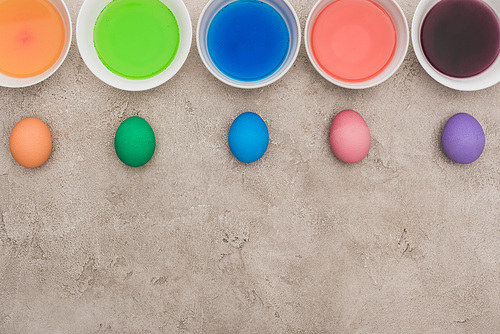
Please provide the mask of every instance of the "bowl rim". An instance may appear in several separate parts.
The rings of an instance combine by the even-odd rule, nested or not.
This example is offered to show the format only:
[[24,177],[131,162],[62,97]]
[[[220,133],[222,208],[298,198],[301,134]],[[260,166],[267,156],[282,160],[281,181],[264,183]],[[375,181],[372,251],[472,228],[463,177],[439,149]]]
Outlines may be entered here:
[[[178,50],[169,66],[164,70],[158,74],[150,78],[142,79],[131,79],[120,76],[114,73],[104,66],[96,54],[97,58],[102,66],[100,70],[94,64],[92,57],[88,52],[96,52],[93,46],[91,51],[87,51],[89,45],[84,45],[82,38],[84,29],[93,29],[95,22],[89,22],[86,18],[88,6],[97,3],[102,7],[101,12],[112,0],[85,0],[80,8],[76,24],[76,38],[79,51],[82,58],[87,67],[98,79],[112,87],[126,91],[143,91],[155,88],[165,83],[178,73],[184,64],[189,55],[192,43],[192,21],[188,10],[183,0],[159,0],[172,11],[165,1],[169,1],[179,6],[179,12],[174,14],[179,27],[179,31],[184,28],[184,34],[180,34],[184,41],[180,40]],[[183,41],[186,44],[182,50],[180,46]],[[181,27],[180,21],[186,23]],[[177,66],[172,67],[175,61]]]
[[[396,0],[386,0],[395,6],[404,26],[404,39],[406,40],[403,49],[402,56],[397,60],[396,65],[390,72],[386,72],[384,77],[374,81],[373,78],[367,81],[357,82],[347,82],[336,79],[330,76],[323,70],[319,66],[316,61],[311,49],[308,33],[313,23],[313,14],[317,8],[325,3],[329,4],[340,0],[318,0],[312,8],[308,16],[304,30],[306,51],[309,59],[315,69],[323,78],[336,85],[344,88],[353,89],[364,89],[376,86],[384,82],[391,77],[399,69],[406,57],[408,50],[410,37],[408,21],[402,9]],[[369,0],[383,7],[378,0]],[[379,76],[386,71],[382,71],[376,78]],[[395,60],[394,55],[390,62]],[[398,38],[396,44],[402,39]],[[390,20],[395,20],[392,16]],[[367,82],[372,81],[371,84]]]
[[[67,40],[68,42],[63,49],[59,57],[58,64],[44,72],[34,77],[24,78],[16,78],[19,83],[10,84],[8,83],[3,83],[0,76],[0,87],[11,88],[22,88],[32,86],[37,84],[49,78],[59,69],[66,59],[70,49],[71,49],[71,45],[73,36],[73,26],[71,16],[69,12],[68,8],[64,0],[49,0],[59,13],[62,17],[63,23],[66,18],[68,21],[69,32]],[[62,12],[55,6],[54,1],[59,2],[64,10]],[[29,80],[36,77],[39,77],[34,80]]]
[[[292,55],[290,63],[284,67],[281,67],[277,70],[282,72],[271,80],[266,80],[267,78],[256,80],[253,85],[251,81],[242,81],[234,79],[231,81],[224,76],[220,75],[220,73],[213,71],[211,67],[209,66],[212,62],[207,59],[201,50],[203,50],[199,36],[200,36],[201,23],[209,7],[215,2],[220,2],[220,0],[209,0],[204,7],[198,19],[196,30],[196,43],[198,52],[203,63],[212,75],[222,82],[230,86],[243,89],[253,89],[265,87],[275,82],[283,77],[290,69],[294,64],[298,56],[300,49],[302,36],[300,22],[295,10],[288,0],[271,0],[274,1],[279,1],[283,2],[292,14],[294,23],[296,24],[297,32],[297,45]],[[229,2],[225,5],[236,2],[241,0],[234,0]],[[259,0],[269,5],[270,5],[267,0]],[[209,56],[207,52],[208,58]]]
[[[500,64],[500,53],[497,57],[493,64],[486,70],[474,76],[466,78],[458,78],[449,76],[440,72],[431,65],[425,56],[421,44],[420,35],[422,24],[429,11],[441,0],[421,0],[417,6],[413,16],[411,36],[413,48],[414,51],[419,63],[429,76],[441,84],[449,88],[461,91],[475,91],[485,89],[500,83],[500,71],[498,71],[497,78],[493,75],[491,73],[495,74],[495,69],[491,70],[496,63]],[[500,21],[500,13],[488,3],[490,1],[480,0],[487,4],[499,17]]]

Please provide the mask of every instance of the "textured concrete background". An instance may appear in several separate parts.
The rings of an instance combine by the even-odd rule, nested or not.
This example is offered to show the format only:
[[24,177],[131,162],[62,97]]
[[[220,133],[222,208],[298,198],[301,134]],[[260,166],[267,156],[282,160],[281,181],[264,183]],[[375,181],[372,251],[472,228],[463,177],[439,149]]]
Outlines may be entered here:
[[[223,85],[204,68],[194,44],[185,66],[171,81],[151,91],[135,93],[119,91],[101,82],[85,67],[74,41],[69,56],[59,71],[46,81],[28,89],[0,89],[0,333],[448,333],[500,333],[500,146],[500,85],[478,92],[457,92],[437,84],[421,69],[411,48],[400,70],[381,86],[361,91],[344,90],[329,83],[313,70],[303,46],[295,65],[283,79],[268,87],[248,92]],[[362,163],[347,165],[333,157],[327,139],[333,115],[348,107],[360,112],[368,123],[373,137],[370,154]],[[457,165],[446,158],[440,147],[440,131],[448,118],[459,111],[473,114],[484,127],[487,143],[482,158],[470,165]],[[27,116],[39,117],[51,127],[54,143],[52,155],[46,164],[32,171],[18,166],[9,154],[8,139],[14,123]],[[271,142],[266,155],[257,163],[246,165],[234,160],[227,146],[227,132],[234,117],[247,110],[259,113],[269,126]],[[113,135],[121,121],[136,114],[149,121],[157,135],[157,151],[148,165],[135,169],[123,165],[114,154]],[[303,27],[315,0],[293,1]],[[186,2],[195,26],[205,1],[195,0]],[[410,22],[418,0],[401,0],[401,5]],[[68,4],[74,23],[82,0],[72,0]]]

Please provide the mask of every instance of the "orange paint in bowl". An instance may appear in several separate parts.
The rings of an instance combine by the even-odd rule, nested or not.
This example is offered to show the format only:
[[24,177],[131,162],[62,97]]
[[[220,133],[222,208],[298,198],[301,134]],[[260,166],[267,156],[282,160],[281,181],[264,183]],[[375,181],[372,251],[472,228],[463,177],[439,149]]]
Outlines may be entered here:
[[388,13],[379,5],[369,0],[337,0],[329,4],[320,12],[312,26],[311,41],[311,51],[319,67],[335,79],[346,82],[360,82],[368,80],[376,76],[386,68],[393,58],[397,42],[396,31],[394,24]]
[[57,61],[63,51],[65,39],[65,28],[61,15],[51,2],[47,0],[0,0],[0,73],[15,78],[27,78],[39,75],[50,69]]

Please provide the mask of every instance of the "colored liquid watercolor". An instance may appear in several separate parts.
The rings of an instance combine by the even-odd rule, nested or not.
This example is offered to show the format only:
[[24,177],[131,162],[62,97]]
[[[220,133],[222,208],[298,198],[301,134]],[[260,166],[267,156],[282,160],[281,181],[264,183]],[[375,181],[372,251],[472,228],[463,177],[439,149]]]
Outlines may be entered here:
[[39,75],[50,69],[57,61],[63,50],[65,38],[65,30],[63,20],[57,9],[48,0],[0,0],[0,73],[14,78],[27,78]]
[[424,53],[428,61],[439,71],[452,77],[465,78],[479,74],[491,66],[498,56],[500,51],[500,24],[499,19],[492,9],[485,3],[479,0],[443,0],[435,5],[428,13],[423,22],[421,30],[421,42]]
[[321,11],[313,24],[311,35],[311,50],[319,66],[329,75],[338,80],[346,82],[361,82],[373,78],[385,69],[393,58],[397,39],[394,24],[387,12],[380,5],[368,0],[337,0],[328,5]]
[[266,78],[274,73],[284,61],[288,53],[290,41],[289,29],[280,13],[268,4],[258,1],[239,1],[229,3],[215,15],[209,27],[207,37],[207,46],[210,57],[219,70],[231,78],[243,81],[254,81]]
[[169,8],[159,0],[114,0],[103,9],[96,21],[94,29],[94,45],[100,59],[109,70],[118,75],[130,79],[143,79],[150,78],[160,73],[168,67],[174,59],[178,49],[180,37],[178,23]]

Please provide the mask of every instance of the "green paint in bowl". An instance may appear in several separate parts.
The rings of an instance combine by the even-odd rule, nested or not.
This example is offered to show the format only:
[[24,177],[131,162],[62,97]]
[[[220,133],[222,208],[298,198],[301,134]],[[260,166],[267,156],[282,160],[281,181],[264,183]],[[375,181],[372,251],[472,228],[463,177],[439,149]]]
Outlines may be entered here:
[[145,79],[150,78],[160,73],[168,67],[176,55],[179,45],[179,27],[176,19],[168,7],[161,0],[113,0],[103,9],[96,21],[94,28],[94,46],[101,61],[109,70],[118,75],[130,79]]

